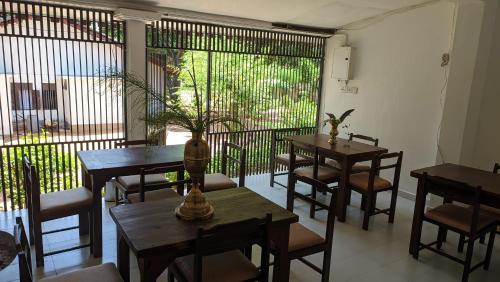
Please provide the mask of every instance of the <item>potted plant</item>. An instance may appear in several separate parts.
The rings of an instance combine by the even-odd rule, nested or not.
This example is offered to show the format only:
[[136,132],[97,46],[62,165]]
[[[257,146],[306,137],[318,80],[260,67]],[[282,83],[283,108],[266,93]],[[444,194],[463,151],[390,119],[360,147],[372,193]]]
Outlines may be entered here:
[[330,135],[330,139],[328,141],[331,145],[335,145],[337,143],[337,139],[336,139],[339,132],[338,131],[338,127],[354,110],[355,109],[351,109],[346,111],[339,117],[341,118],[336,118],[335,114],[330,113],[326,113],[326,115],[330,118],[326,119],[323,123],[323,127],[324,126],[328,123],[331,125],[331,129],[329,135]]
[[[150,130],[148,137],[152,139],[157,139],[160,134],[163,134],[168,126],[177,126],[186,129],[192,133],[192,138],[186,142],[184,153],[184,165],[192,180],[192,188],[182,204],[176,209],[176,213],[179,217],[189,220],[208,218],[213,214],[213,207],[207,203],[200,188],[207,167],[210,160],[210,148],[203,136],[209,127],[214,124],[220,124],[229,129],[235,126],[241,126],[241,123],[230,116],[203,108],[203,94],[198,89],[194,65],[194,59],[191,55],[192,69],[187,71],[193,83],[194,97],[193,103],[183,101],[179,95],[169,88],[166,93],[158,93],[143,79],[129,73],[122,73],[118,75],[125,81],[127,88],[127,94],[142,93],[140,102],[155,104],[160,106],[161,110],[148,114],[146,119]],[[176,67],[169,67],[170,71]]]

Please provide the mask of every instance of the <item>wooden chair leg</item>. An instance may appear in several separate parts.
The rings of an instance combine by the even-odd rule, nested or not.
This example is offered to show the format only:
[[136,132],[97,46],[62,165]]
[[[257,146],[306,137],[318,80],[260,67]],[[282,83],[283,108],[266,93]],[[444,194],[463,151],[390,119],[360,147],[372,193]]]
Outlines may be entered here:
[[79,217],[79,233],[80,235],[84,235],[89,234],[89,213],[87,212],[82,212],[78,215]]
[[329,280],[330,271],[331,261],[331,250],[326,250],[324,251],[323,262],[322,273],[322,277],[321,281],[324,282],[328,282]]
[[119,204],[119,200],[120,196],[119,198],[120,195],[117,187],[116,186],[116,182],[115,185],[115,205],[118,205]]
[[446,228],[440,226],[438,231],[437,240],[437,246],[436,244],[437,249],[441,249],[443,241],[443,237],[446,230]]
[[484,235],[480,237],[479,242],[482,244],[486,243],[485,242],[486,237],[485,239],[486,236]]
[[366,208],[366,196],[364,195],[362,195],[360,209],[364,211]]
[[44,255],[43,245],[42,230],[42,226],[41,222],[34,222],[34,236],[36,263],[36,267],[40,267],[44,266],[44,258],[43,253]]
[[90,253],[93,254],[93,250],[94,236],[93,238],[94,233],[93,218],[93,213],[91,209],[88,214],[90,222],[89,223],[89,239],[90,245],[89,250],[90,248]]
[[389,218],[388,222],[392,224],[394,222],[396,207],[397,200],[398,190],[393,190],[391,194],[391,198],[390,209]]
[[465,235],[460,235],[458,246],[458,252],[462,253],[464,248],[465,242]]
[[[310,218],[314,218],[315,216],[316,207],[314,203],[311,203],[310,208]],[[317,189],[316,188],[313,184],[311,187],[311,198],[316,200]]]
[[367,197],[366,198],[364,213],[363,226],[362,226],[364,230],[368,230],[370,217],[372,213],[374,202],[374,198],[372,194],[368,193]]
[[28,207],[28,215],[29,233],[29,239],[30,245],[33,245],[35,240],[34,237],[34,230],[33,217],[32,212],[30,207]]
[[492,252],[495,239],[496,231],[494,230],[492,231],[491,231],[489,236],[487,250],[483,267],[484,270],[489,270],[489,266],[490,266]]
[[347,194],[347,199],[346,204],[349,205],[351,204],[352,190],[350,189],[348,189]]
[[474,240],[470,239],[469,240],[469,244],[468,242],[466,257],[464,263],[464,269],[462,277],[462,282],[466,282],[468,281],[469,273],[470,275],[472,257],[473,253],[474,245]]
[[174,282],[174,275],[173,273],[169,268],[168,273],[168,282]]
[[275,173],[275,168],[274,164],[271,164],[270,175],[270,187],[274,187],[274,183]]
[[250,246],[244,249],[244,253],[247,258],[247,259],[251,261],[252,259],[252,246]]

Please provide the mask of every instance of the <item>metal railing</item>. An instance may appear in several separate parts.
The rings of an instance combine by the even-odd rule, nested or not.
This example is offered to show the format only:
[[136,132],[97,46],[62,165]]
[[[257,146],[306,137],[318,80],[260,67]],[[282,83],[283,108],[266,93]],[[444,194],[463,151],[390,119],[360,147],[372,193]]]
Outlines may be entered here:
[[[125,103],[120,80],[107,78],[109,73],[124,68],[125,60],[125,23],[113,19],[113,12],[51,4],[19,1],[1,1],[0,14],[0,156],[2,163],[0,167],[1,202],[3,209],[23,208],[24,196],[21,156],[27,153],[40,172],[42,193],[77,187],[81,182],[79,162],[75,153],[80,150],[111,148],[114,142],[125,138],[125,120],[123,110]],[[116,87],[105,87],[112,84]]]

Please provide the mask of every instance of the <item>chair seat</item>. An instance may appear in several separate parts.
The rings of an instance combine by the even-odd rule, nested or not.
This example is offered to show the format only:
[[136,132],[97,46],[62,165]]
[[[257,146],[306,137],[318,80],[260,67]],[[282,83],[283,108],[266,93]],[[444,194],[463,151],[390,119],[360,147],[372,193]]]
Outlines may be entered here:
[[[351,169],[351,173],[357,173],[365,171],[370,170],[371,167],[369,165],[359,164],[354,164]],[[324,162],[328,165],[332,167],[336,168],[340,170],[342,169],[342,167],[338,161],[332,159],[328,159]]]
[[484,214],[497,219],[498,222],[500,222],[500,209],[499,209],[484,205],[481,205],[481,212]]
[[[473,212],[471,209],[452,204],[444,204],[435,208],[431,209],[425,213],[425,217],[439,223],[444,224],[462,231],[465,232],[470,232],[471,225]],[[490,225],[495,224],[496,220],[494,218],[484,214],[480,214],[477,227],[479,231],[480,230]]]
[[[358,173],[350,175],[350,185],[361,189],[364,190],[368,191],[369,173],[367,172],[361,172],[363,173]],[[389,189],[392,187],[392,183],[389,181],[379,176],[375,176],[374,179],[374,191],[379,191]]]
[[[180,197],[180,195],[172,189],[170,188],[164,188],[162,189],[161,189],[150,191],[145,192],[145,201],[147,202],[151,201],[164,200],[164,199]],[[135,193],[128,196],[128,201],[129,199],[130,203],[135,203],[140,202],[140,195],[139,193]]]
[[289,252],[294,252],[292,251],[300,250],[321,244],[326,241],[319,235],[305,227],[299,223],[295,223],[290,225],[289,246]]
[[[289,166],[290,162],[290,154],[286,153],[284,154],[280,154],[275,157],[275,161],[278,163],[283,164],[287,166]],[[311,165],[313,163],[312,160],[311,160],[299,155],[296,155],[296,159],[295,161],[297,166]]]
[[[333,182],[339,179],[341,175],[339,171],[335,169],[330,168],[323,166],[318,166],[318,176],[317,180],[319,180],[323,182]],[[313,174],[313,167],[311,166],[306,166],[308,167],[303,167],[295,169],[294,172],[297,176],[305,177],[309,178],[314,179]]]
[[[117,177],[117,182],[129,193],[134,193],[139,191],[140,187],[140,175],[130,175],[128,176],[123,176]],[[165,176],[166,175],[162,173],[160,174],[151,174],[145,175],[145,183],[148,184],[161,184],[168,183],[168,181]]]
[[44,278],[37,281],[44,282],[82,282],[93,281],[120,282],[124,281],[120,275],[116,267],[113,263],[106,263],[100,265],[89,267],[79,270],[55,276],[51,277]]
[[[202,276],[201,281],[207,282],[212,281],[244,281],[256,278],[259,274],[258,268],[238,250],[235,250],[219,254],[203,257],[202,272]],[[190,255],[188,256],[182,257],[175,260],[175,264],[177,268],[186,279],[188,281],[193,281],[194,255]]]
[[204,192],[208,192],[213,191],[239,187],[237,183],[236,183],[227,176],[221,173],[214,173],[212,174],[207,174],[204,176],[205,180],[204,185]]
[[92,192],[84,187],[78,187],[78,188],[43,194],[40,195],[40,213],[42,220],[50,218],[53,218],[65,216],[72,214],[77,214],[83,209],[88,208],[92,206],[93,198]]

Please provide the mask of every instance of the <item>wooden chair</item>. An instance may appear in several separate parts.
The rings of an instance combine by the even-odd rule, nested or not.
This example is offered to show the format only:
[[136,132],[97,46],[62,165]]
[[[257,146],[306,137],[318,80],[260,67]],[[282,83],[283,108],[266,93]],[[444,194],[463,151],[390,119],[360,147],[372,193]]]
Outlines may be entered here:
[[[275,181],[276,176],[284,175],[288,175],[288,170],[284,172],[276,172],[276,168],[278,165],[289,169],[290,165],[290,157],[289,153],[280,153],[280,148],[287,148],[287,142],[285,139],[286,136],[296,135],[296,134],[300,133],[300,129],[295,129],[276,129],[272,131],[272,136],[270,158],[270,185],[272,188],[276,184],[281,186],[287,188],[287,185],[279,182]],[[299,167],[312,165],[314,163],[310,157],[303,155],[296,155],[295,163],[295,167]]]
[[[149,169],[141,169],[140,180],[139,192],[132,194],[128,196],[128,203],[134,203],[148,201],[153,201],[165,199],[170,198],[181,197],[184,193],[184,188],[185,184],[190,182],[190,179],[178,179],[174,181],[166,183],[150,183],[146,182],[147,175],[154,174],[164,174],[170,172],[176,172],[182,169],[184,169],[183,165],[173,165],[171,166],[160,167]],[[172,190],[175,186],[176,191]]]
[[[382,213],[389,215],[389,223],[393,223],[395,214],[396,204],[402,160],[403,152],[398,153],[388,153],[379,155],[372,160],[371,166],[368,172],[359,172],[350,176],[349,185],[349,189],[357,192],[362,195],[362,207],[364,210],[363,229],[368,231],[370,216]],[[380,209],[376,208],[377,193],[391,190],[391,203],[389,208],[385,209]],[[379,176],[380,171],[388,170],[393,168],[394,172],[393,182],[392,182]],[[396,162],[388,165],[382,165],[383,160],[396,159]]]
[[[370,144],[374,146],[378,146],[379,142],[379,139],[364,135],[350,133],[349,136],[349,140],[352,141],[361,141],[361,142]],[[370,170],[370,166],[365,164],[354,164],[351,170],[351,173],[356,173],[366,171]],[[341,169],[341,165],[335,160],[331,159],[327,159],[326,162],[327,165],[340,169]]]
[[[80,270],[46,278],[39,279],[36,281],[45,282],[65,282],[86,281],[98,278],[99,281],[116,282],[121,282],[123,281],[117,269],[113,263],[106,263],[101,265],[90,267]],[[14,235],[18,252],[18,262],[20,278],[19,282],[30,282],[34,281],[34,277],[32,269],[31,258],[31,252],[23,223],[21,217],[16,217],[16,224],[14,228]]]
[[[496,232],[497,236],[498,235],[500,234],[500,209],[499,209],[484,205],[481,205],[481,212],[489,216],[497,219],[497,222],[498,226]],[[465,236],[461,235],[459,240],[458,251],[463,253],[464,245],[466,242]],[[500,168],[500,164],[496,163],[495,164],[493,169],[493,173],[499,173]],[[485,242],[485,236],[481,236],[480,239],[480,243],[484,244]]]
[[[204,184],[202,188],[204,192],[207,192],[232,188],[241,187],[245,186],[246,162],[246,149],[236,144],[224,141],[221,159],[221,172],[219,173],[205,174],[204,179]],[[230,177],[236,166],[238,167],[239,182],[237,183],[233,181]]]
[[[480,205],[481,187],[473,187],[461,182],[453,181],[439,177],[428,176],[426,172],[423,176],[423,183],[419,185],[419,189],[423,189],[424,200],[429,193],[440,196],[444,198],[443,204],[425,212],[425,207],[420,210],[422,220],[437,225],[439,228],[437,240],[431,243],[424,243],[420,242],[421,232],[417,235],[418,248],[413,255],[415,259],[418,259],[419,251],[423,249],[427,249],[446,257],[465,266],[462,277],[463,282],[468,281],[469,273],[481,266],[486,270],[489,268],[494,241],[495,232],[497,223],[496,219],[480,213]],[[441,251],[444,235],[447,230],[451,230],[469,238],[465,260]],[[490,233],[485,259],[473,266],[471,264],[475,241],[482,236]],[[453,201],[472,206],[473,209],[459,205],[453,204]]]
[[[271,214],[268,214],[264,219],[251,219],[246,221],[219,225],[206,230],[202,228],[198,229],[198,233],[195,245],[195,254],[178,258],[168,267],[168,276],[170,282],[175,279],[179,281],[192,281],[196,282],[201,281],[207,282],[214,281],[268,281],[269,271],[269,241],[268,236],[271,219]],[[240,250],[247,249],[256,244],[260,245],[262,249],[260,261],[260,267],[255,266]]]
[[[138,193],[140,184],[140,175],[130,175],[126,176],[120,176],[116,178],[115,187],[115,191],[116,195],[115,199],[115,203],[118,204],[120,203],[119,196],[121,193],[123,196],[123,201],[126,202],[130,194]],[[132,146],[143,146],[158,145],[155,142],[147,140],[135,140],[131,141],[124,141],[115,143],[115,148],[128,148]],[[164,173],[160,173],[156,174],[148,174],[146,178],[145,177],[145,182],[149,184],[168,184],[169,181],[166,178]],[[179,179],[184,177],[184,168],[182,167],[178,172],[177,177]]]
[[[44,266],[44,261],[43,257],[52,255],[81,248],[90,247],[92,243],[92,227],[90,223],[90,218],[92,215],[92,210],[93,196],[91,191],[84,187],[80,187],[72,189],[41,194],[38,174],[36,168],[30,161],[26,155],[23,155],[23,164],[24,186],[26,192],[28,209],[30,237],[30,242],[35,245],[37,266]],[[75,229],[80,229],[80,235],[86,234],[90,234],[90,243],[61,250],[44,253],[43,241],[42,239],[43,235]],[[79,215],[79,225],[56,230],[42,232],[42,226],[43,222],[70,216]]]
[[[334,189],[331,194],[330,204],[327,206],[328,212],[326,229],[326,233],[324,238],[300,224],[301,223],[295,223],[290,226],[289,245],[288,251],[290,260],[294,260],[297,259],[322,275],[321,281],[325,282],[329,281],[332,251],[332,245],[334,229],[336,203],[337,197],[337,189]],[[323,262],[321,269],[303,257],[312,255],[323,251]],[[311,199],[306,200],[310,202],[317,200]],[[323,205],[322,203],[316,202],[317,205]]]
[[[333,193],[336,186],[330,186],[330,185],[338,182],[341,176],[340,170],[322,165],[319,165],[320,159],[318,150],[316,149],[314,153],[313,164],[312,166],[308,166],[295,168],[295,154],[289,153],[292,155],[290,159],[290,169],[293,169],[292,179],[288,181],[293,181],[288,185],[294,189],[294,196],[302,199],[310,203],[310,218],[315,218],[315,212],[319,210],[328,209],[329,206],[316,200],[317,192],[320,192],[326,195],[327,192]],[[303,182],[307,184],[311,185],[311,194],[305,194],[295,191],[295,186],[297,181]],[[315,207],[319,205],[319,209]]]

